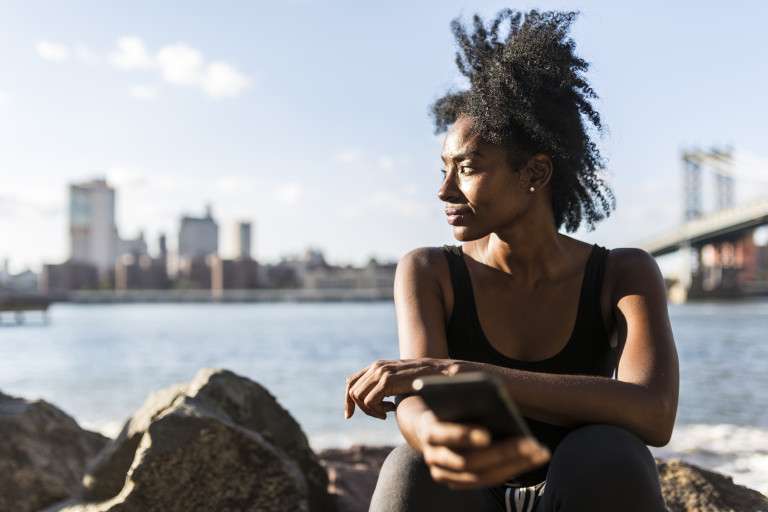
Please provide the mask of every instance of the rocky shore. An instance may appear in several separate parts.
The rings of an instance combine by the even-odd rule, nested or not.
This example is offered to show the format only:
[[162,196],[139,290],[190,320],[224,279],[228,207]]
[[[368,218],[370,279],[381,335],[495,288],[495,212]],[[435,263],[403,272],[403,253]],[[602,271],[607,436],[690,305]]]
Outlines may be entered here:
[[[152,393],[113,440],[83,429],[67,414],[44,400],[30,401],[0,393],[0,512],[129,512],[249,511],[366,512],[382,462],[393,446],[353,446],[347,449],[327,449],[314,454],[301,427],[266,388],[245,377],[223,369],[201,369],[189,383],[175,385]],[[768,512],[768,498],[756,491],[734,484],[731,478],[676,460],[656,460],[664,495],[669,511],[723,511]]]

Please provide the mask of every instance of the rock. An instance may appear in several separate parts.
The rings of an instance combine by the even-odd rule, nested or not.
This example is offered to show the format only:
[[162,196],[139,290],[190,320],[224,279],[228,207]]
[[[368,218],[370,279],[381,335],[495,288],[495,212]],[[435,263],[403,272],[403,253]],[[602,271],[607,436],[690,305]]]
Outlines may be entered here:
[[332,448],[321,451],[318,455],[322,464],[328,472],[329,484],[328,491],[335,497],[337,512],[367,512],[378,477],[379,472],[384,460],[394,446],[380,446],[376,447],[357,444],[347,449],[340,449]]
[[683,462],[678,459],[671,459],[667,461],[656,459],[663,493],[669,512],[768,512],[768,498],[760,493],[746,487],[735,484],[730,477]]
[[51,504],[71,496],[77,492],[88,460],[95,456],[109,439],[97,433],[81,429],[74,419],[59,409],[43,400],[31,401],[6,395],[0,392],[0,481],[0,510],[17,512],[36,511]]
[[[663,495],[670,512],[768,512],[768,498],[756,491],[733,483],[732,478],[674,459],[666,461],[656,458]],[[395,446],[382,446],[374,447],[359,445],[354,445],[348,449],[327,449],[320,452],[321,463],[327,468],[329,475],[329,490],[336,498],[338,512],[367,512],[380,469],[385,458]]]
[[117,438],[109,444],[89,467],[83,482],[85,488],[80,502],[62,504],[57,510],[63,512],[122,512],[211,510],[222,511],[284,511],[331,512],[334,502],[327,492],[328,480],[325,470],[312,450],[302,429],[270,392],[255,382],[226,370],[202,369],[188,385],[176,385],[152,394],[136,414],[126,422]]

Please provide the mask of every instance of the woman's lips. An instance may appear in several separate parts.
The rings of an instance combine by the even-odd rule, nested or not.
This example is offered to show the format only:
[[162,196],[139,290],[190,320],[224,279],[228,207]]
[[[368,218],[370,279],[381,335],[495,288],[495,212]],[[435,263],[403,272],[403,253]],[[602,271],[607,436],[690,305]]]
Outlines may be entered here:
[[457,225],[464,225],[464,215],[447,215],[447,222],[452,225],[456,226]]
[[447,206],[444,210],[447,218],[447,222],[452,225],[464,225],[468,217],[472,213],[471,210],[465,207],[453,207],[453,208]]

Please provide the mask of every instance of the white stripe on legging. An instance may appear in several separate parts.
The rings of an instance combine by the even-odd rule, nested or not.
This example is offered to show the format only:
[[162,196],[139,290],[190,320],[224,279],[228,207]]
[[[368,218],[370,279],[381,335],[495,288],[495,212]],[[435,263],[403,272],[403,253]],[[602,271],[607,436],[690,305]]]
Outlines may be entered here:
[[506,491],[505,492],[505,512],[512,512],[511,507],[510,500],[510,496],[512,489],[512,487],[507,487]]
[[516,512],[523,512],[523,508],[525,504],[526,492],[525,488],[515,488],[515,508]]
[[526,512],[531,512],[535,501],[536,492],[535,488],[531,488],[526,490],[526,495],[528,495],[529,503],[528,501],[528,506]]

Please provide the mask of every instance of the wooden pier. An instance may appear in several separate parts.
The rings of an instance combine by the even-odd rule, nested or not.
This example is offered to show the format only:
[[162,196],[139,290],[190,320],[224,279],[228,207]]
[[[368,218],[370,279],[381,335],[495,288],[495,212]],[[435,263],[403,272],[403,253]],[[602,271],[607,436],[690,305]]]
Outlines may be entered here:
[[25,314],[29,312],[41,312],[43,323],[48,323],[47,312],[51,302],[48,298],[38,295],[27,295],[14,294],[10,295],[0,295],[0,324],[3,324],[3,314],[9,312],[13,314],[15,325],[25,324]]

